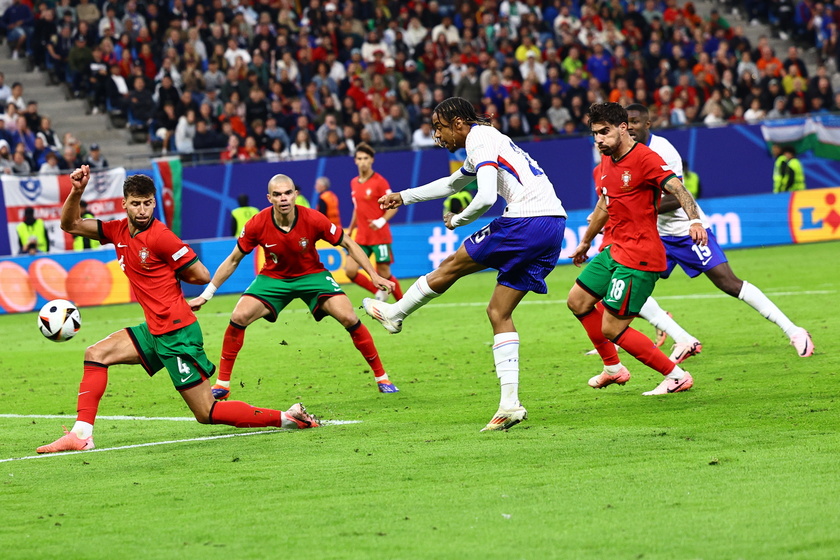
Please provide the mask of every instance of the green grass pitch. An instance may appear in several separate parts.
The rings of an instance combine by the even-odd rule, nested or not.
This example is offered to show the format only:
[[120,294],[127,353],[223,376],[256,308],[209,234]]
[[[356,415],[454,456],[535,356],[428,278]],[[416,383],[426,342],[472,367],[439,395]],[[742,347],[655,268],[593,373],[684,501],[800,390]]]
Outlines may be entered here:
[[[53,344],[38,333],[34,314],[2,317],[0,455],[0,554],[4,558],[177,558],[526,559],[837,558],[840,554],[840,436],[838,432],[840,242],[728,252],[735,273],[764,290],[794,322],[811,330],[818,352],[801,360],[778,328],[743,303],[718,292],[705,277],[689,281],[682,273],[658,283],[654,296],[705,346],[702,354],[684,363],[696,380],[692,391],[663,397],[643,397],[661,378],[623,353],[634,378],[625,386],[596,391],[585,384],[600,368],[599,358],[583,355],[589,347],[584,330],[565,307],[565,298],[578,272],[573,266],[558,267],[549,277],[549,295],[528,295],[514,316],[522,340],[520,396],[530,419],[504,433],[478,433],[496,410],[499,392],[491,354],[492,333],[484,312],[495,280],[488,272],[463,279],[446,294],[408,318],[400,335],[392,335],[364,316],[399,394],[378,395],[369,371],[339,324],[329,319],[317,324],[301,304],[293,304],[274,325],[262,321],[250,327],[234,373],[234,398],[282,409],[299,400],[323,419],[360,422],[326,426],[321,429],[213,439],[196,439],[258,431],[167,420],[98,420],[95,452],[24,459],[72,425],[84,348],[116,330],[143,320],[137,304],[83,310],[81,334],[67,343]],[[111,367],[109,388],[98,412],[103,416],[188,417],[190,413],[163,372],[150,379],[139,366]],[[217,362],[223,333],[237,296],[217,297],[199,313],[209,357]],[[365,294],[352,285],[347,292],[357,306]],[[633,325],[652,337],[653,328],[639,320]]]

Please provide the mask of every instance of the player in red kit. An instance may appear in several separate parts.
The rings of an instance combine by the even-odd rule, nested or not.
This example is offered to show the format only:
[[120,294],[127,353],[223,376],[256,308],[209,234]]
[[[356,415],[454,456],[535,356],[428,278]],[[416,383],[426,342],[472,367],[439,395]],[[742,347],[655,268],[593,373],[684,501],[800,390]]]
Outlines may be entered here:
[[[618,103],[598,103],[591,106],[588,113],[590,126],[596,145],[602,154],[602,161],[594,170],[595,187],[599,197],[588,228],[571,257],[577,267],[586,261],[591,242],[608,222],[609,242],[581,273],[569,294],[567,305],[581,322],[604,363],[604,372],[588,380],[591,387],[602,388],[614,383],[625,384],[630,378],[630,372],[619,360],[615,345],[619,346],[637,359],[666,377],[655,389],[643,394],[655,395],[686,391],[693,386],[693,377],[673,362],[644,335],[629,326],[651,293],[658,278],[667,267],[666,254],[657,230],[658,208],[663,190],[675,196],[691,221],[690,236],[697,245],[705,246],[709,237],[700,220],[697,204],[670,168],[659,155],[646,146],[635,142],[628,132],[628,114]],[[603,300],[604,311],[595,305]]]
[[106,389],[109,366],[121,364],[141,364],[150,376],[166,367],[173,383],[199,422],[205,424],[223,424],[239,427],[266,427],[303,428],[318,427],[317,421],[298,403],[285,412],[255,407],[239,401],[215,402],[208,380],[216,369],[204,354],[202,334],[196,318],[183,296],[179,280],[194,284],[206,283],[210,274],[192,249],[153,216],[155,205],[155,185],[151,178],[144,175],[132,175],[125,180],[123,204],[127,215],[124,219],[105,222],[81,218],[79,202],[90,178],[90,166],[84,165],[71,174],[72,189],[62,208],[61,228],[68,233],[115,245],[118,260],[144,313],[145,323],[115,332],[85,350],[84,371],[77,402],[77,419],[72,429],[53,443],[37,448],[38,453],[94,449],[93,426],[101,399]]
[[[348,231],[351,236],[356,231],[355,240],[369,258],[373,254],[377,272],[382,278],[386,278],[394,283],[394,296],[397,301],[403,297],[400,284],[391,272],[390,265],[393,261],[393,255],[391,249],[392,237],[388,222],[397,213],[397,208],[382,210],[378,201],[381,197],[391,193],[390,185],[384,177],[372,169],[376,151],[366,143],[360,143],[355,150],[354,160],[359,172],[358,176],[351,180],[351,194],[354,207]],[[360,266],[353,260],[347,260],[344,269],[348,279],[374,294],[379,301],[388,300],[388,293],[378,289],[367,277],[358,274]]]
[[298,194],[294,182],[287,175],[277,174],[269,181],[267,198],[271,205],[249,220],[242,232],[232,253],[219,265],[210,283],[201,295],[188,303],[193,310],[199,310],[235,271],[244,256],[261,246],[265,255],[265,264],[255,279],[239,300],[232,313],[230,323],[224,335],[219,374],[212,393],[217,400],[227,399],[230,393],[230,378],[236,358],[243,344],[246,327],[262,317],[273,323],[281,311],[294,299],[303,299],[317,321],[328,315],[336,319],[348,332],[355,346],[373,370],[378,390],[383,393],[394,393],[399,391],[390,381],[383,367],[371,335],[358,318],[349,299],[321,262],[315,244],[320,238],[333,245],[342,247],[370,276],[375,286],[388,294],[393,288],[393,283],[380,277],[373,268],[362,249],[338,226],[317,210],[296,206],[294,202]]

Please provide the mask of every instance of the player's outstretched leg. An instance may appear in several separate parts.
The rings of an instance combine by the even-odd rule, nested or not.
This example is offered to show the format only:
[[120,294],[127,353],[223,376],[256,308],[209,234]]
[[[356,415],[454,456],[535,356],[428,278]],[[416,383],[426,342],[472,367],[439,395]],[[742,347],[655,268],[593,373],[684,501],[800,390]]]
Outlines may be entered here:
[[778,325],[788,337],[800,357],[810,357],[813,353],[815,347],[807,330],[794,324],[760,289],[744,280],[737,297],[752,307],[764,317]]
[[241,401],[215,401],[210,411],[209,424],[221,424],[233,426],[239,428],[268,427],[279,427],[287,429],[302,429],[319,427],[320,424],[316,417],[308,413],[302,403],[295,403],[289,410],[284,411],[255,407]]
[[394,304],[389,304],[368,298],[363,299],[363,306],[367,314],[381,323],[386,330],[394,335],[402,330],[402,321],[409,315],[433,299],[441,295],[432,290],[429,286],[426,276],[421,276],[405,293],[401,299]]

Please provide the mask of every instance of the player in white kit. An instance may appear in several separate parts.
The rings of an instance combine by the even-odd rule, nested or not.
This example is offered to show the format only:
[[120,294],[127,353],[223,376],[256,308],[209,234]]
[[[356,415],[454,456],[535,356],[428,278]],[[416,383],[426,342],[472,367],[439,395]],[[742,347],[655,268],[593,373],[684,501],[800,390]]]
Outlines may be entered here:
[[437,269],[417,280],[396,304],[387,304],[367,297],[363,303],[366,312],[392,333],[400,332],[405,318],[453,285],[460,277],[489,268],[498,269],[497,282],[487,310],[494,333],[493,355],[501,387],[501,397],[498,411],[482,431],[504,430],[524,420],[528,414],[518,399],[519,357],[519,337],[512,320],[512,312],[528,292],[547,293],[545,278],[556,266],[563,239],[566,213],[548,177],[535,161],[509,138],[491,126],[488,119],[477,115],[471,103],[464,99],[455,97],[444,100],[436,108],[432,119],[436,143],[452,152],[465,147],[467,154],[463,167],[451,175],[421,186],[386,195],[378,199],[383,209],[446,197],[477,181],[477,191],[471,203],[458,214],[446,213],[443,223],[450,229],[469,224],[489,210],[500,195],[507,203],[503,215],[467,238],[457,251],[445,259]]

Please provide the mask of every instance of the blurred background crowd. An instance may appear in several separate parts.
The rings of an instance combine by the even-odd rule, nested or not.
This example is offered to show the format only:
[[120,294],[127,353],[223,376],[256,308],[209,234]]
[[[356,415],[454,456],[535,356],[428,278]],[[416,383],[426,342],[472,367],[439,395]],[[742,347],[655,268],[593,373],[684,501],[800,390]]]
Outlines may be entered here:
[[[12,58],[25,58],[64,87],[67,96],[88,99],[91,113],[107,113],[114,123],[146,136],[155,148],[198,161],[265,159],[274,161],[350,153],[360,141],[382,149],[432,146],[431,114],[435,104],[452,95],[467,98],[503,132],[515,138],[587,133],[586,108],[594,102],[642,103],[650,107],[654,129],[701,124],[711,126],[838,110],[840,102],[830,79],[839,54],[840,1],[784,0],[718,2],[702,17],[692,2],[669,0],[511,0],[455,1],[190,0],[138,1],[61,0],[57,1],[1,0],[0,28]],[[104,161],[98,149],[69,151],[35,104],[28,104],[12,79],[0,76],[0,98],[6,110],[0,119],[0,167],[20,173],[29,164],[30,170],[72,168],[90,154]],[[749,24],[765,26],[768,33],[753,41],[726,19],[735,9]],[[809,51],[817,62],[810,72],[800,53]],[[770,37],[784,40],[784,49],[772,48]]]

